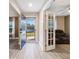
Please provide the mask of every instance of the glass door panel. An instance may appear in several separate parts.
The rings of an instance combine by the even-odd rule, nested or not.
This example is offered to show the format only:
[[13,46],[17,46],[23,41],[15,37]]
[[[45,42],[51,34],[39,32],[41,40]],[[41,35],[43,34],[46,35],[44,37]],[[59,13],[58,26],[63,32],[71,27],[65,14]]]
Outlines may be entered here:
[[46,34],[47,32],[46,36],[47,34],[46,38],[47,36],[47,40],[46,43],[47,41],[46,50],[50,50],[55,48],[54,40],[55,38],[54,39],[55,34],[53,33],[55,33],[54,28],[54,21],[53,16],[49,15],[45,16],[47,17],[46,22],[47,26],[46,27]]
[[9,39],[13,39],[14,37],[14,21],[12,17],[9,17]]
[[50,43],[49,46],[52,45],[53,45],[53,20],[51,16],[49,16],[48,19],[48,31],[49,29],[48,34],[48,39]]

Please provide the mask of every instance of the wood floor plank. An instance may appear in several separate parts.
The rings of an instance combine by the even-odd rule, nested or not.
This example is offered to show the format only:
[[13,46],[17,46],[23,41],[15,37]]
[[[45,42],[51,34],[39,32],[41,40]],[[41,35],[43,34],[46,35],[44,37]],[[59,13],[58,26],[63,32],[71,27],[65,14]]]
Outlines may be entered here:
[[70,45],[68,44],[64,44],[56,45],[56,49],[46,52],[44,52],[40,51],[38,43],[27,43],[23,48],[22,50],[12,49],[13,48],[9,49],[9,59],[70,59]]

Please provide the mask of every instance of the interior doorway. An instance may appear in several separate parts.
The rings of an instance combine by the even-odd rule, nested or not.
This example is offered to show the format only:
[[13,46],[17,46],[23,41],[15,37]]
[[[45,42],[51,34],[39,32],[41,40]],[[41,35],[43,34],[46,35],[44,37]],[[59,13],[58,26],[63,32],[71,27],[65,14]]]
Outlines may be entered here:
[[26,17],[22,16],[20,22],[20,45],[21,43],[20,48],[24,48],[23,47],[25,44],[26,43],[36,42],[36,37],[35,32],[36,34],[35,27],[36,29],[35,22],[36,24],[35,20],[36,22],[36,17]]
[[36,38],[35,40],[35,23],[36,17],[26,17],[26,41],[29,42],[35,42]]

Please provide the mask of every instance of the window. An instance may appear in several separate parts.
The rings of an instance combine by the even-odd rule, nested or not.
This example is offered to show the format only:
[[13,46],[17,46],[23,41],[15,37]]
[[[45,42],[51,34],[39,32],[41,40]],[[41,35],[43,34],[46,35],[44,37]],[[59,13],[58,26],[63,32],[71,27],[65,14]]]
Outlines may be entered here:
[[9,32],[12,33],[13,23],[13,18],[11,16],[9,19]]

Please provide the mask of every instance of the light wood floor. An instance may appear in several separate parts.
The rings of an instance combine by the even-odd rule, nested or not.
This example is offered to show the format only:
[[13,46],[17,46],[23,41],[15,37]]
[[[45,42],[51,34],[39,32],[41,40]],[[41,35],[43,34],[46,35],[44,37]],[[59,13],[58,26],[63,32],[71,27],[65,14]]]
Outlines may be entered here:
[[14,49],[9,49],[9,59],[70,59],[70,46],[67,44],[62,44],[56,45],[56,49],[46,52],[44,52],[40,51],[39,46],[37,43],[27,43],[22,50]]

